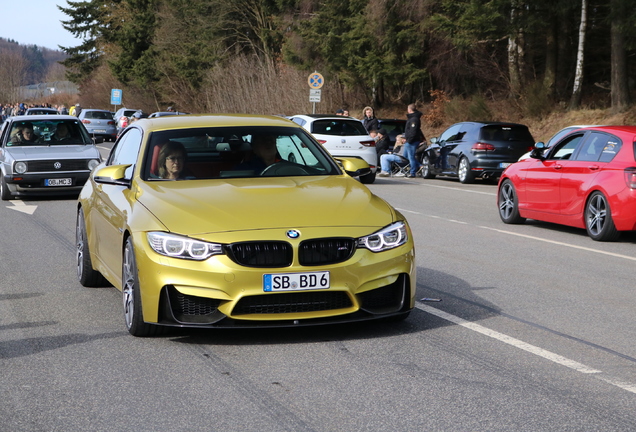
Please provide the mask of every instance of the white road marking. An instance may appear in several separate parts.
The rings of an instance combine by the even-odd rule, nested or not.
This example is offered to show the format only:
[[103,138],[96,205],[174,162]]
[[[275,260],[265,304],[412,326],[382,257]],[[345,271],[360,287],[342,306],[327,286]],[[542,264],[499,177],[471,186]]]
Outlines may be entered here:
[[37,205],[29,205],[20,200],[11,200],[13,201],[8,201],[14,206],[12,207],[6,207],[8,208],[28,214],[32,215],[35,211],[37,209]]
[[[424,304],[417,301],[415,306],[419,309],[466,328],[539,356],[553,362],[567,367],[581,373],[592,374],[598,379],[611,385],[636,394],[636,384],[601,375],[602,371],[587,366],[559,355],[509,336],[468,321],[461,318]],[[493,231],[503,234],[516,236],[557,245],[628,260],[636,261],[636,257],[565,243],[534,236],[478,225],[476,227]],[[401,212],[419,215],[437,219],[443,219],[449,222],[467,225],[470,223],[461,221],[446,219],[436,215],[427,215],[420,212],[403,209],[397,209]],[[470,191],[463,189],[430,185],[436,187],[490,195],[494,194],[484,192]]]
[[[557,354],[488,328],[424,304],[420,302],[416,302],[416,307],[421,310],[473,331],[500,341],[538,356],[581,373],[588,374],[602,374],[601,370],[595,369]],[[618,380],[613,378],[595,375],[599,379],[611,385],[636,394],[636,384]]]

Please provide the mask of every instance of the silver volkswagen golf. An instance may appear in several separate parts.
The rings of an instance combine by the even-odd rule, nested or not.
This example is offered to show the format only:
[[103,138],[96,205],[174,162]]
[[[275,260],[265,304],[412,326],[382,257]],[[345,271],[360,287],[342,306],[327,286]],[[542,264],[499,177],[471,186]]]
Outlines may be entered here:
[[0,199],[7,200],[18,196],[35,195],[56,195],[78,193],[87,180],[92,169],[101,162],[100,153],[83,124],[75,116],[51,115],[10,116],[0,127]]

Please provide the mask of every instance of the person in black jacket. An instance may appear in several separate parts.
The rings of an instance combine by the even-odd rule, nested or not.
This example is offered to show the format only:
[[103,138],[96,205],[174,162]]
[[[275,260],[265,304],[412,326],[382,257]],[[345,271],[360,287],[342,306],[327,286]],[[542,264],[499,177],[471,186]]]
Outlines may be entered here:
[[375,116],[373,108],[368,106],[363,109],[363,117],[362,121],[364,126],[368,132],[378,129],[378,121]]
[[410,165],[410,171],[409,178],[414,178],[421,165],[417,159],[415,154],[418,147],[424,140],[424,135],[421,130],[421,119],[422,113],[416,109],[416,105],[412,103],[408,105],[407,110],[407,123],[406,121],[404,136],[406,141],[405,144],[405,155],[409,161]]
[[381,128],[377,131],[379,139],[376,142],[376,150],[379,161],[382,154],[385,154],[389,152],[391,144],[388,133],[384,128]]
[[413,178],[419,169],[421,164],[420,163],[415,156],[415,152],[422,141],[424,141],[424,135],[422,132],[422,123],[421,121],[422,113],[417,110],[415,104],[410,104],[407,108],[406,120],[406,124],[404,128],[404,137],[406,140],[404,152],[411,166],[411,171],[408,177]]

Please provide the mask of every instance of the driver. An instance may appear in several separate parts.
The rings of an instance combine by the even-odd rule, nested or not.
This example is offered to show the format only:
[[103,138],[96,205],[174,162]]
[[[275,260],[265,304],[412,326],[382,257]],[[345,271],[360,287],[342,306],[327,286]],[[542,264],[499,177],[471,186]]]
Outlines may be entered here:
[[276,136],[272,135],[254,135],[251,142],[252,154],[249,160],[242,163],[235,168],[238,170],[253,170],[256,174],[260,174],[264,169],[273,164],[281,161],[281,159],[276,146]]

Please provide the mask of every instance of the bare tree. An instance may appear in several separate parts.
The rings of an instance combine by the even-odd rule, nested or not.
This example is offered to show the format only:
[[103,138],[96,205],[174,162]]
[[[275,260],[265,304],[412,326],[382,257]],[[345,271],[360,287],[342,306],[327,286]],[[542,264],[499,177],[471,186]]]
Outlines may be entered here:
[[574,85],[569,108],[572,109],[577,109],[580,105],[582,94],[583,71],[584,61],[584,55],[585,39],[587,23],[587,0],[581,0],[581,20],[579,30],[579,37]]
[[20,53],[4,49],[0,50],[0,77],[3,77],[0,81],[0,101],[5,102],[18,102],[19,96],[19,87],[25,84],[27,73],[27,61]]
[[513,1],[510,16],[512,25],[515,29],[515,33],[510,35],[508,42],[508,63],[510,84],[511,94],[516,97],[520,95],[524,82],[525,58],[525,31],[521,23],[521,16],[523,13],[523,3],[519,4],[519,1]]
[[611,3],[613,18],[611,24],[611,104],[613,112],[621,112],[626,110],[631,103],[628,84],[627,52],[625,48],[625,37],[624,33],[625,23],[625,3],[619,0],[612,0]]

